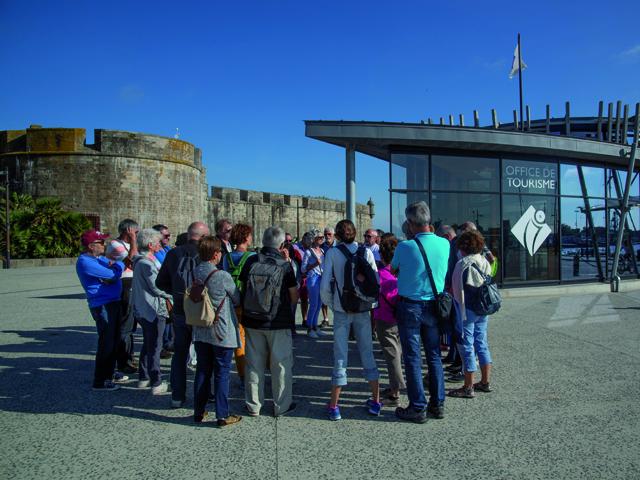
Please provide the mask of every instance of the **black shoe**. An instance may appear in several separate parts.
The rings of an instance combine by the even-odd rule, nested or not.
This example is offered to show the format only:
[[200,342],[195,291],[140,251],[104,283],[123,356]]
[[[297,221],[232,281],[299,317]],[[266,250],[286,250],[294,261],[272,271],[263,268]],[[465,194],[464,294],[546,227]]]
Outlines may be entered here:
[[428,406],[426,410],[426,414],[428,418],[441,419],[445,418],[444,417],[444,406],[443,405],[439,406],[433,407]]
[[396,417],[400,419],[400,420],[409,421],[416,423],[423,424],[427,421],[427,410],[425,409],[417,411],[410,406],[406,407],[408,408],[398,407],[396,408],[395,413]]
[[445,378],[445,382],[450,383],[456,383],[463,382],[464,380],[464,373],[460,372],[459,373],[455,373]]
[[451,373],[459,371],[463,368],[462,367],[461,363],[457,362],[453,362],[448,366],[443,369]]

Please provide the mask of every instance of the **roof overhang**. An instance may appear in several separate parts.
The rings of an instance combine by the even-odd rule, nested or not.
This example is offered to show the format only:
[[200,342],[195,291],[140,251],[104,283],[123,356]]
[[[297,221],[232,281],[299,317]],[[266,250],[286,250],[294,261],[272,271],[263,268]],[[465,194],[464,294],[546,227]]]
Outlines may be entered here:
[[631,146],[578,138],[529,132],[509,131],[481,128],[434,125],[376,122],[329,121],[305,121],[305,136],[346,148],[350,146],[357,151],[388,161],[392,151],[413,148],[421,150],[440,149],[455,150],[469,154],[476,153],[518,154],[559,157],[598,163],[627,166]]

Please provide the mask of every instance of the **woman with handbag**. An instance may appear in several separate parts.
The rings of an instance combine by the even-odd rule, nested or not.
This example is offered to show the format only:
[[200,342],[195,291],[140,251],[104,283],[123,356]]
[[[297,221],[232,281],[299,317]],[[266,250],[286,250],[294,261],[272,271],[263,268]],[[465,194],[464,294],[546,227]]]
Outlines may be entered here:
[[[473,398],[476,391],[491,392],[490,383],[490,374],[492,361],[487,340],[487,329],[488,315],[477,315],[466,300],[470,300],[472,289],[482,286],[485,280],[483,275],[491,275],[491,265],[482,254],[485,243],[482,235],[477,229],[465,232],[458,237],[456,245],[462,257],[456,264],[452,276],[452,289],[458,324],[456,328],[462,333],[458,337],[458,349],[461,356],[464,375],[464,386],[448,391],[448,396],[462,398]],[[477,369],[476,362],[476,354],[479,361],[481,373],[481,381],[474,384],[474,373]]]
[[382,349],[388,371],[389,381],[389,387],[380,393],[384,405],[398,407],[400,390],[406,388],[402,368],[402,352],[396,317],[396,306],[398,294],[397,283],[397,278],[392,274],[390,264],[399,241],[393,234],[389,233],[382,236],[379,250],[382,266],[379,270],[380,282],[379,307],[373,310],[373,315],[378,340]]
[[234,350],[241,344],[237,320],[233,306],[240,305],[240,294],[230,274],[216,266],[221,263],[223,246],[219,238],[207,235],[201,239],[198,249],[201,262],[195,270],[195,279],[203,283],[215,311],[215,319],[210,327],[193,326],[193,340],[198,359],[194,383],[194,421],[199,424],[207,417],[206,406],[211,388],[211,377],[213,372],[214,389],[215,393],[217,426],[222,427],[239,422],[242,417],[237,415],[230,415],[228,402],[229,390],[229,377]]

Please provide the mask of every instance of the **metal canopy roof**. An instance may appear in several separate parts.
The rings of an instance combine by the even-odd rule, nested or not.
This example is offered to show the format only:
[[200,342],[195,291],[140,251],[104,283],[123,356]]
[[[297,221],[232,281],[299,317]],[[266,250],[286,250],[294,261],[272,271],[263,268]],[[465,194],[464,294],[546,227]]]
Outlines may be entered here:
[[[599,163],[614,164],[626,167],[631,146],[627,145],[553,134],[482,128],[442,125],[435,125],[408,123],[307,120],[305,124],[305,136],[346,148],[350,146],[359,152],[389,161],[392,151],[415,148],[419,150],[447,149],[460,151],[468,154],[479,153],[521,154],[560,157]],[[621,157],[622,150],[626,154],[626,158]]]

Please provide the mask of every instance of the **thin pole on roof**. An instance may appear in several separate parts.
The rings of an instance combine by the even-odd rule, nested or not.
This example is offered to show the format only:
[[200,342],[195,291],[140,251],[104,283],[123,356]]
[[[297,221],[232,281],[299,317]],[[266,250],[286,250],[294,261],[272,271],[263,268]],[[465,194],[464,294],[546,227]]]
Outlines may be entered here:
[[449,125],[453,126],[454,124],[454,117],[451,113],[449,116]]
[[440,117],[440,125],[444,125],[444,118],[442,117]]
[[521,124],[524,124],[523,115],[523,89],[522,68],[522,57],[521,53],[522,51],[521,46],[521,42],[520,33],[518,33],[518,67],[519,87],[520,109],[520,116]]
[[494,109],[491,110],[492,116],[492,124],[494,129],[498,129],[499,128],[499,124],[496,110]]
[[603,134],[602,130],[603,118],[602,120],[603,114],[603,101],[599,101],[598,108],[598,114],[597,133],[597,137],[598,141],[602,141],[603,139]]
[[546,118],[545,129],[546,133],[550,133],[550,106],[548,103],[546,106]]
[[627,137],[628,123],[629,105],[625,103],[624,107],[623,120],[623,126],[621,132],[620,139],[619,143],[627,145]]
[[475,128],[479,128],[479,115],[477,110],[475,110],[473,111],[474,121],[474,126]]
[[528,132],[531,128],[530,112],[530,108],[529,105],[526,105],[526,129]]
[[565,105],[565,133],[566,137],[571,135],[570,116],[570,103],[568,100]]
[[607,141],[610,142],[612,141],[612,125],[613,107],[613,103],[609,102],[608,105],[608,110],[607,131]]
[[464,126],[464,116],[463,114],[459,114],[459,122],[460,126]]
[[430,116],[427,120],[427,124],[430,125],[432,125],[432,120]]
[[617,143],[621,143],[620,140],[620,130],[621,124],[620,126],[621,118],[622,103],[619,99],[617,102],[616,109],[615,133],[616,144]]
[[[631,184],[634,173],[635,163],[640,130],[640,103],[636,103],[635,120],[633,142],[630,155],[624,193],[620,209],[620,219],[618,228],[611,280],[611,292],[618,292],[620,279],[618,275],[618,267],[626,218],[629,209],[628,204]],[[631,255],[636,255],[632,248]],[[623,150],[622,155],[626,156]]]
[[517,110],[514,109],[513,112],[514,124],[514,128],[515,130],[519,130],[518,117]]

